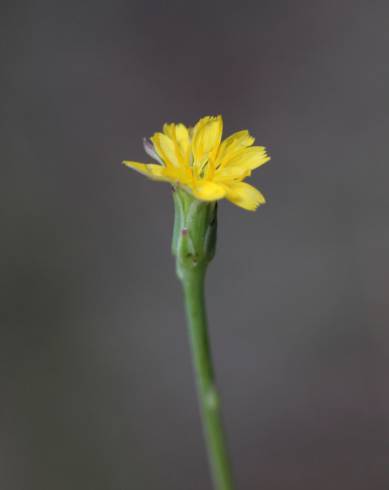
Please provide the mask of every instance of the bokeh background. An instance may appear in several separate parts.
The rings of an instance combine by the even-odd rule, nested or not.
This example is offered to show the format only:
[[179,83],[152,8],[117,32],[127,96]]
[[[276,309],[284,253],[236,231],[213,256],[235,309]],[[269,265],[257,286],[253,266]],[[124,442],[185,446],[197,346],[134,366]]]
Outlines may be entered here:
[[173,206],[168,186],[151,182],[121,166],[121,159],[147,161],[140,141],[167,121],[191,123],[203,115],[223,113],[227,133],[247,127],[272,154],[272,162],[257,171],[251,181],[267,195],[268,204],[252,215],[225,202],[221,204],[218,254],[208,274],[209,317],[216,367],[239,490],[329,489],[382,490],[389,488],[389,363],[388,94],[389,2],[328,0],[221,2],[48,0],[1,3],[2,92],[1,129],[1,320],[0,489],[5,490],[207,490],[211,488],[198,414],[180,292],[170,251]]

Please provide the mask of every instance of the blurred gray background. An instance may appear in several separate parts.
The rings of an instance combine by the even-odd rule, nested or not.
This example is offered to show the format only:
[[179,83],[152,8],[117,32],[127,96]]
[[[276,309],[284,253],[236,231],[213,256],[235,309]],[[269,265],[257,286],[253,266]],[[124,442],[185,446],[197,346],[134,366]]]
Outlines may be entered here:
[[218,254],[208,273],[209,314],[215,362],[239,490],[329,489],[382,490],[389,489],[389,350],[388,163],[389,9],[388,1],[284,1],[226,2],[72,1],[3,2],[1,9],[1,96],[1,320],[0,489],[5,490],[211,490],[198,413],[179,286],[169,248],[173,213],[169,186],[151,182],[120,165],[122,159],[146,161],[140,139],[157,131],[166,120],[191,124],[205,114],[224,114],[226,134],[247,127],[269,150],[273,159],[250,179],[266,194],[269,203],[253,215],[225,202],[221,203]]

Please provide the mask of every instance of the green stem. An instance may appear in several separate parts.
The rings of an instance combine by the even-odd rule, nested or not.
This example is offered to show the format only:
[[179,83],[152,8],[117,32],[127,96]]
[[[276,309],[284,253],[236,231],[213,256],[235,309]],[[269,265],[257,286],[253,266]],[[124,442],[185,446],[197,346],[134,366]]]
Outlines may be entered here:
[[215,488],[219,490],[233,490],[234,486],[232,478],[231,466],[228,455],[222,423],[219,394],[216,389],[207,329],[207,321],[204,294],[204,283],[206,264],[195,267],[181,268],[181,280],[184,292],[190,339],[199,399],[210,464]]

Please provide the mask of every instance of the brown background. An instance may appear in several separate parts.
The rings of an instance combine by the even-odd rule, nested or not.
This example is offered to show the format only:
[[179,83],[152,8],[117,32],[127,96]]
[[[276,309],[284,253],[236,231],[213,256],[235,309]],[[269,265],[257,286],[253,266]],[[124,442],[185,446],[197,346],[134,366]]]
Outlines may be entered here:
[[219,251],[209,273],[208,290],[212,341],[239,490],[385,490],[389,489],[388,301],[389,281],[388,176],[389,2],[330,0],[226,2],[74,1],[3,2],[1,9],[2,90],[1,147],[1,320],[0,489],[5,490],[210,490],[210,486],[197,409],[180,294],[170,253],[172,205],[168,186],[152,183],[119,165],[123,158],[145,161],[140,141],[167,121],[191,123],[203,115],[223,113],[227,133],[247,127],[271,151],[272,162],[256,172],[252,180],[266,195],[269,203],[253,215],[224,202],[220,207]]

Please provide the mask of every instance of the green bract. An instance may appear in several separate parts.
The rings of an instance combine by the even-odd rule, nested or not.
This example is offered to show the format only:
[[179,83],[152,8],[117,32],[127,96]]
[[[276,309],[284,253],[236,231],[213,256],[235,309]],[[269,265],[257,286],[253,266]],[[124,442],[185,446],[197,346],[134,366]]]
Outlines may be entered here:
[[175,217],[172,244],[172,253],[177,257],[177,274],[182,280],[183,271],[187,269],[194,269],[205,268],[215,255],[217,227],[217,203],[200,201],[182,189],[176,188],[173,193],[175,209]]

